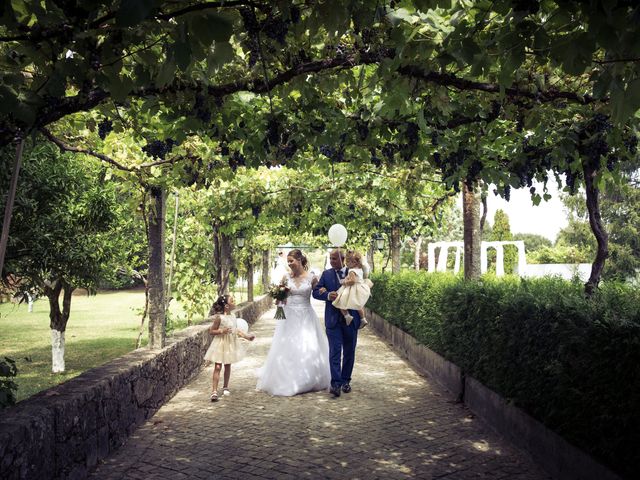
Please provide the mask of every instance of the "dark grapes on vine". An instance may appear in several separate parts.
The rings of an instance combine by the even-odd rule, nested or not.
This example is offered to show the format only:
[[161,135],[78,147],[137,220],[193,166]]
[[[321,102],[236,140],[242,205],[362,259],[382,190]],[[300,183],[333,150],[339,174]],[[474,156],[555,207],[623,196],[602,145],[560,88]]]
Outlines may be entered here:
[[113,130],[113,124],[111,120],[104,118],[98,125],[98,134],[101,139],[104,140],[109,133]]
[[157,140],[148,141],[147,145],[141,148],[149,157],[164,160],[167,154],[171,151],[176,142],[172,139],[168,137],[165,141]]

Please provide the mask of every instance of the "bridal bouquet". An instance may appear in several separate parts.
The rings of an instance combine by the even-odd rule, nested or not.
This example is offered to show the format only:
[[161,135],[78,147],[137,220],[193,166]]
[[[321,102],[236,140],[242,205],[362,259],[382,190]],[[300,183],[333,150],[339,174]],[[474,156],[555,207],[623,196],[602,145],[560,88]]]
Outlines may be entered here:
[[285,301],[289,294],[290,290],[285,280],[284,280],[277,284],[272,284],[268,293],[270,297],[274,298],[276,301],[276,312],[274,318],[277,319],[286,319],[284,311],[282,307],[285,305]]

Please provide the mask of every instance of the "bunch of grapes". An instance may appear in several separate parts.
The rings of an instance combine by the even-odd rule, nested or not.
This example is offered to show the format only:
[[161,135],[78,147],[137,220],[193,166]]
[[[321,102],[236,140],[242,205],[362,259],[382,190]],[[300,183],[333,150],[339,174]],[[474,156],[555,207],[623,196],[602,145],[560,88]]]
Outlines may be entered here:
[[280,141],[280,135],[279,122],[274,118],[270,118],[267,124],[266,134],[265,138],[267,145],[274,146],[279,145]]
[[383,146],[381,150],[381,152],[386,158],[389,163],[392,163],[394,159],[394,155],[397,149],[396,145],[390,142],[386,142]]
[[260,28],[259,24],[255,15],[253,8],[247,7],[242,7],[238,9],[243,21],[243,24],[249,36],[254,36],[259,32]]
[[432,146],[436,146],[438,145],[439,135],[437,130],[433,130],[431,133],[431,142]]
[[611,130],[613,126],[609,120],[608,116],[601,113],[597,113],[592,118],[590,127],[596,132],[607,132]]
[[288,23],[280,17],[268,17],[264,23],[262,27],[263,32],[270,38],[276,41],[284,46],[286,43],[286,36],[288,32]]
[[244,155],[238,151],[234,151],[232,155],[229,156],[228,162],[229,166],[234,173],[235,173],[238,167],[241,166],[245,166],[246,164],[246,159]]
[[528,172],[527,172],[523,170],[518,173],[519,179],[519,183],[521,187],[528,186],[526,187],[531,187],[532,185],[532,179]]
[[414,122],[406,122],[406,134],[407,140],[410,146],[416,146],[418,142],[419,138],[419,129],[418,125]]
[[600,157],[606,155],[609,151],[609,145],[605,139],[601,136],[599,136],[588,144],[587,147],[586,152],[589,158],[597,164],[599,161]]
[[442,161],[441,154],[438,152],[434,152],[433,157],[433,161],[436,166],[440,169],[443,170],[444,165]]
[[634,134],[633,134],[628,137],[624,139],[623,143],[631,155],[635,155],[637,151],[638,139],[638,137]]
[[497,188],[493,189],[493,192],[495,196],[501,195],[502,190],[502,196],[506,201],[510,201],[510,197],[511,187],[508,185],[504,185],[501,190],[498,189]]
[[474,160],[471,164],[467,172],[467,179],[471,182],[476,180],[479,176],[479,175],[483,168],[483,163],[477,160]]
[[298,148],[295,140],[291,139],[290,141],[285,144],[282,148],[282,152],[287,159],[291,159],[295,154]]
[[364,44],[367,45],[371,43],[372,42],[374,38],[374,34],[372,30],[368,28],[366,28],[361,31],[361,37]]
[[326,125],[324,121],[316,119],[315,119],[311,121],[310,127],[311,129],[318,133],[322,133],[326,130]]
[[104,140],[109,133],[113,130],[113,124],[111,120],[104,118],[98,125],[98,134],[101,139]]
[[356,128],[358,133],[359,138],[363,141],[366,140],[369,134],[369,128],[366,121],[358,120],[356,124]]
[[381,161],[379,157],[377,156],[377,152],[375,148],[371,148],[370,150],[371,158],[371,162],[374,166],[379,167],[381,166]]
[[167,154],[171,151],[176,142],[172,139],[168,137],[165,141],[157,140],[148,141],[146,146],[142,147],[143,152],[145,152],[149,157],[164,160]]
[[262,209],[263,208],[259,205],[255,205],[253,206],[252,207],[252,213],[253,217],[257,220],[258,219]]
[[[576,193],[576,185],[577,175],[574,174],[570,169],[571,168],[567,168],[564,173],[565,173],[565,180],[566,184],[569,189],[570,193],[572,195]],[[570,162],[570,159],[568,159],[568,162]]]
[[335,154],[335,149],[328,145],[324,144],[320,146],[320,153],[329,158],[333,158]]

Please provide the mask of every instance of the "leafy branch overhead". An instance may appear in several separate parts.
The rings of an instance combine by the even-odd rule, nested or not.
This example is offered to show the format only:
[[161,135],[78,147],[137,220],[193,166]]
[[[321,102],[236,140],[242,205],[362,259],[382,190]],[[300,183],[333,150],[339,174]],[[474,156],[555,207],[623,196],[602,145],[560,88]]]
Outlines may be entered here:
[[[109,133],[130,136],[146,153],[134,165],[119,163],[124,169],[148,167],[157,178],[161,168],[197,183],[227,167],[286,165],[302,169],[311,162],[330,168],[345,161],[360,167],[420,165],[441,173],[450,187],[459,188],[459,181],[496,183],[498,193],[507,196],[511,187],[531,187],[532,180],[548,181],[548,170],[568,176],[571,190],[583,179],[579,158],[584,150],[574,132],[601,114],[615,127],[606,133],[608,150],[600,149],[598,158],[614,173],[617,159],[633,154],[627,147],[637,136],[636,112],[640,106],[638,8],[633,2],[513,2],[509,0],[470,2],[429,1],[355,2],[328,1],[292,2],[283,1],[181,2],[150,0],[142,2],[50,2],[43,5],[17,1],[2,8],[1,15],[0,141],[5,144],[38,128],[49,131],[68,147],[104,154],[115,160]],[[91,133],[98,127],[99,140],[86,135],[82,147],[70,139],[64,125],[84,123]],[[535,202],[545,198],[546,192],[532,192]]]

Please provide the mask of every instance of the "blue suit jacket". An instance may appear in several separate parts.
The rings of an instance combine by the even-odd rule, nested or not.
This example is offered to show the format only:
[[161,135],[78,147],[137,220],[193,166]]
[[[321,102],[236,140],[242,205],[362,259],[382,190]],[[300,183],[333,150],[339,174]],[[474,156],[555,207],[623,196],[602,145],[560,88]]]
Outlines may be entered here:
[[[317,299],[325,302],[325,312],[324,316],[326,328],[333,328],[337,326],[339,321],[342,317],[340,310],[333,306],[332,302],[328,298],[328,292],[336,291],[341,287],[337,273],[334,269],[328,269],[323,272],[312,293],[313,297]],[[354,322],[356,329],[359,326],[360,318],[357,311],[349,310],[350,314],[354,317]],[[327,291],[323,293],[319,293],[321,288],[325,288]],[[345,272],[348,273],[348,268]]]

